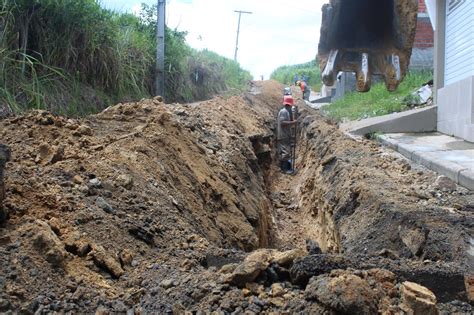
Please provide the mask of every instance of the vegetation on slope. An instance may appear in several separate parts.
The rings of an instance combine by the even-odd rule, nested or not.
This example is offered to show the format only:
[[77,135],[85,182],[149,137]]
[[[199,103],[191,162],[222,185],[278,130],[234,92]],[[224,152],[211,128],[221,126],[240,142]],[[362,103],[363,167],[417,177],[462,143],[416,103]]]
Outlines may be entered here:
[[295,75],[298,75],[299,78],[304,75],[308,78],[307,82],[309,86],[311,86],[313,90],[320,90],[321,82],[319,66],[316,59],[306,63],[294,65],[285,65],[278,68],[272,72],[270,78],[275,80],[283,84],[288,85],[294,84],[293,80]]
[[[29,108],[47,109],[57,113],[79,115],[96,112],[115,102],[136,100],[153,95],[156,41],[156,7],[144,5],[140,18],[130,14],[122,14],[101,8],[97,0],[0,0],[0,112],[18,112]],[[165,66],[167,77],[165,84],[167,101],[188,102],[206,98],[230,88],[242,88],[251,76],[235,62],[208,51],[197,51],[189,47],[185,40],[186,33],[167,28]]]
[[371,90],[366,93],[350,92],[342,98],[327,106],[323,106],[324,113],[328,116],[339,121],[350,120],[356,120],[375,116],[379,116],[402,111],[408,109],[406,102],[406,97],[408,96],[432,78],[432,72],[409,72],[395,92],[391,92],[387,91],[384,83],[382,82],[372,85]]

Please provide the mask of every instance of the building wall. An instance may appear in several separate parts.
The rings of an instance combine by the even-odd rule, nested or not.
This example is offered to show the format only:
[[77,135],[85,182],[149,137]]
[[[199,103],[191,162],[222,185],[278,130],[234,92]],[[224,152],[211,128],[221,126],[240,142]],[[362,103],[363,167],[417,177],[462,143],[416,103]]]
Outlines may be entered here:
[[474,143],[474,16],[474,1],[468,0],[437,0],[437,11],[441,14],[437,16],[436,53],[436,70],[435,83],[437,88],[436,103],[438,107],[438,130],[449,135],[453,135]]
[[434,33],[429,17],[425,13],[421,13],[424,15],[419,14],[417,21],[417,26],[415,39],[414,43],[414,47],[423,49],[424,48],[432,48],[434,45]]
[[434,33],[429,16],[428,17],[426,6],[424,0],[419,0],[419,9],[418,14],[416,34],[411,57],[410,64],[410,70],[432,70],[434,62]]
[[456,82],[474,74],[474,1],[470,0],[448,0],[446,10],[446,43],[445,66],[445,84],[450,84]]
[[420,0],[418,1],[419,7],[419,12],[422,13],[427,13],[427,10],[426,5],[424,0]]
[[471,76],[462,80],[446,86],[438,91],[438,131],[446,134],[455,136],[474,143],[474,76]]

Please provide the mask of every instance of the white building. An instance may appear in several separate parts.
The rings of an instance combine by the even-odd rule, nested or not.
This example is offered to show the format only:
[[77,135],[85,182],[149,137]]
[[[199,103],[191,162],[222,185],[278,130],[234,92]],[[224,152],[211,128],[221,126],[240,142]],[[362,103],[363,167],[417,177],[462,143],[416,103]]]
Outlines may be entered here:
[[435,93],[435,102],[438,106],[437,121],[437,128],[440,132],[474,142],[474,0],[425,0],[435,32],[435,63],[434,67]]

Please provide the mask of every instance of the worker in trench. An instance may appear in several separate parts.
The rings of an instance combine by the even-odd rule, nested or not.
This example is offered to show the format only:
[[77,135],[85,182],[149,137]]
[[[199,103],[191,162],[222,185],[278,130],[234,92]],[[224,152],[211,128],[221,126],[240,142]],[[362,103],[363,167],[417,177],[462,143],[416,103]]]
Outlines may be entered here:
[[283,106],[280,110],[278,114],[277,121],[277,149],[280,166],[282,172],[290,174],[294,172],[294,162],[291,158],[295,159],[293,155],[295,142],[295,129],[297,121],[293,114],[292,109],[294,105],[294,98],[290,95],[284,95]]
[[297,85],[299,86],[303,95],[303,99],[306,101],[309,101],[310,92],[310,88],[309,88],[307,83],[306,82],[302,80],[303,81],[298,81]]

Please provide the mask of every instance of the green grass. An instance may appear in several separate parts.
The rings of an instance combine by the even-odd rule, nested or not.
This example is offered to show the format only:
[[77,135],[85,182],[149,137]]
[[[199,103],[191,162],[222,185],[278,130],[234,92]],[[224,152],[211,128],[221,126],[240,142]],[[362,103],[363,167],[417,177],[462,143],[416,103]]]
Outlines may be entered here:
[[373,85],[370,91],[366,93],[351,92],[344,97],[329,105],[323,108],[323,113],[329,117],[338,121],[357,120],[370,117],[379,116],[402,111],[409,109],[403,99],[422,86],[422,84],[432,79],[432,72],[413,72],[408,74],[395,92],[391,92],[387,91],[383,82]]

